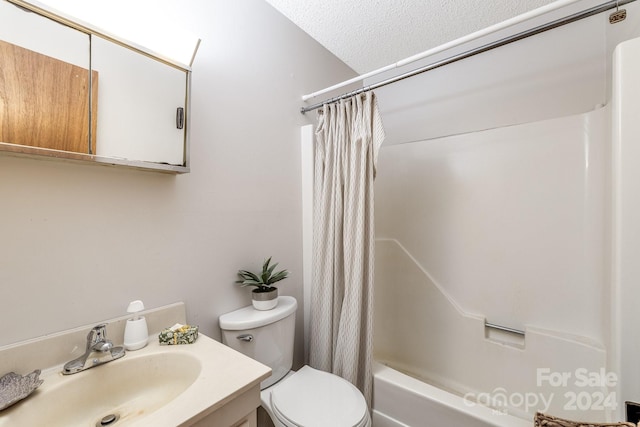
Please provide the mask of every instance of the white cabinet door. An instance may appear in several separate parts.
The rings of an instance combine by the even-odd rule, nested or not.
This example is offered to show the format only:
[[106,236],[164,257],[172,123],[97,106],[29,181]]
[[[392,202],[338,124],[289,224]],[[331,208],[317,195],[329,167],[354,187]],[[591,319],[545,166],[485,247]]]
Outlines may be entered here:
[[187,73],[183,70],[178,69],[95,35],[91,37],[91,68],[99,74],[97,141],[97,154],[101,156],[132,160],[181,165],[185,164],[185,127],[179,129],[176,122],[177,108],[186,109]]

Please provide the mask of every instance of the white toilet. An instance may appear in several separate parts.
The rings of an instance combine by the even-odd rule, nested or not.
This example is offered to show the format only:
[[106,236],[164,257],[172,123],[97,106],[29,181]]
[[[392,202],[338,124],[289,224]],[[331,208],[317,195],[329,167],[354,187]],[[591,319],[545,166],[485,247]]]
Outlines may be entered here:
[[293,349],[297,303],[294,297],[280,296],[276,308],[266,311],[259,311],[250,306],[222,315],[219,319],[223,343],[240,352],[272,368],[272,376],[261,383],[261,399],[263,408],[267,411],[276,427],[371,427],[371,422],[365,399],[358,389],[347,381],[333,374],[321,371],[305,366],[296,372],[292,371]]

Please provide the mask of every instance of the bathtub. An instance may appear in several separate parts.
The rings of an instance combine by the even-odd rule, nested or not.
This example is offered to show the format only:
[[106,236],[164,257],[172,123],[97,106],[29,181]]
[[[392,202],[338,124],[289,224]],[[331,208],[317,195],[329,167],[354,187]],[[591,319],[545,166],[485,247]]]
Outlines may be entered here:
[[374,362],[374,368],[373,415],[372,414],[373,427],[496,427],[529,427],[533,426],[533,420],[527,420],[503,413],[478,404],[473,403],[461,396],[454,394],[411,377],[379,362]]

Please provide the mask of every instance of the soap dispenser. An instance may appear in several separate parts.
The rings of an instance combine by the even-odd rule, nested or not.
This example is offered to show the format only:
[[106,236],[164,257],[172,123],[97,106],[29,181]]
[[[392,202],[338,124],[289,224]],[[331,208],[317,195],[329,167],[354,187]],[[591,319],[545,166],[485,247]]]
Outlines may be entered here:
[[127,320],[126,323],[124,335],[124,348],[131,351],[140,349],[146,346],[148,342],[148,330],[146,320],[144,316],[140,316],[136,314],[145,309],[142,300],[131,301],[126,311],[133,314],[132,318]]

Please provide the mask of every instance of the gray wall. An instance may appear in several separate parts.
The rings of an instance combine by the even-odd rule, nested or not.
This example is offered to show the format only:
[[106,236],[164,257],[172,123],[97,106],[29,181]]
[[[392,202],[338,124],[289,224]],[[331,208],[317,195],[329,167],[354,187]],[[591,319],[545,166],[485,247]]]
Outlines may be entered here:
[[[178,176],[124,169],[0,156],[0,194],[2,218],[0,225],[0,318],[4,326],[0,346],[124,314],[129,300],[142,299],[148,308],[185,300],[189,323],[199,324],[202,332],[219,340],[218,315],[251,303],[248,291],[233,285],[238,268],[258,268],[264,258],[271,255],[293,274],[280,287],[281,293],[295,296],[302,305],[302,258],[299,126],[315,121],[315,114],[300,115],[301,95],[353,76],[355,73],[262,0],[227,1],[193,0],[182,2],[165,0],[157,3],[156,15],[161,10],[172,15],[177,24],[197,33],[203,39],[193,69],[191,148],[192,173]],[[302,307],[298,310],[297,363],[302,359]]]

